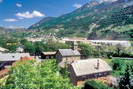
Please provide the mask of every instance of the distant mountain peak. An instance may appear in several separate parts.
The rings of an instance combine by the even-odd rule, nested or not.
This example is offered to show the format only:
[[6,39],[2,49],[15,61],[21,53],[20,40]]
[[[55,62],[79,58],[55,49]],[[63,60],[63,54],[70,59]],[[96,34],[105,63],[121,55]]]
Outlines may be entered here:
[[84,5],[83,7],[87,8],[97,6],[95,5],[101,4],[96,0],[91,0],[91,1]]

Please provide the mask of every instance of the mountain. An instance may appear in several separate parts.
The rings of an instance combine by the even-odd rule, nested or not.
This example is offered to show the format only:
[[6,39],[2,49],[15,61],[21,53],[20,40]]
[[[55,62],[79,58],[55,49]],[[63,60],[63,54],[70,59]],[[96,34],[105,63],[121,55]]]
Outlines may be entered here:
[[133,15],[133,1],[131,0],[118,0],[114,2],[105,2],[99,3],[98,1],[94,0],[92,0],[92,1],[84,5],[80,8],[72,12],[61,16],[56,18],[45,21],[38,25],[30,27],[30,29],[36,29],[38,28],[48,32],[51,32],[55,33],[59,36],[77,36],[88,37],[88,39],[127,39],[131,40],[133,37]]
[[43,19],[38,22],[39,23],[34,24],[28,28],[33,28],[38,26],[42,24],[55,18],[56,17],[47,17]]
[[30,30],[28,30],[24,28],[20,28],[16,27],[15,28],[11,27],[13,28],[8,28],[0,27],[0,37],[6,37],[6,38],[10,37],[8,38],[12,37],[16,37],[16,38],[21,35],[22,38],[22,34],[23,35],[29,31]]

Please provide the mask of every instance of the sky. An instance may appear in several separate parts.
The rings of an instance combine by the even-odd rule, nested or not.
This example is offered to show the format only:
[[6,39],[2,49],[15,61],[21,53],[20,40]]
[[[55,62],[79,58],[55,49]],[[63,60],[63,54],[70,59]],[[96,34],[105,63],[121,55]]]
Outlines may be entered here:
[[[26,28],[37,22],[42,19],[46,17],[52,16],[53,17],[57,17],[64,14],[71,12],[78,8],[79,8],[86,3],[90,1],[91,0],[0,0],[0,26],[8,28],[14,28],[21,27]],[[109,1],[107,0],[101,0],[104,1]]]

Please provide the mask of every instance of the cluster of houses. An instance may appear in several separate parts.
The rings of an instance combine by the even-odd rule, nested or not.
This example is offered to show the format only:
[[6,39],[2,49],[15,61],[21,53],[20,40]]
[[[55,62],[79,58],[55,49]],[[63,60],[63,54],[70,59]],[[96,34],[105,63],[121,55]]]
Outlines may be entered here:
[[[45,59],[51,59],[55,58],[56,59],[59,66],[63,68],[68,67],[70,73],[70,77],[71,81],[74,85],[79,85],[85,82],[86,80],[91,79],[95,79],[101,77],[105,77],[109,75],[110,75],[110,74],[112,70],[112,68],[103,60],[98,58],[92,59],[94,58],[90,59],[81,59],[81,55],[79,51],[76,49],[78,49],[77,45],[74,40],[72,45],[76,47],[73,47],[73,49],[60,49],[56,52],[43,52],[41,56]],[[73,45],[74,44],[76,45]]]
[[[115,45],[120,44],[124,46],[125,47],[130,46],[130,43],[127,41],[96,41],[90,40],[92,41],[87,41],[87,39],[73,39],[69,40],[68,38],[61,41],[64,42],[67,44],[71,44],[71,49],[60,49],[55,52],[42,52],[40,56],[40,59],[45,60],[43,61],[47,60],[56,59],[59,66],[64,68],[67,67],[68,67],[70,73],[70,77],[71,81],[74,85],[78,85],[89,79],[96,79],[102,77],[107,77],[112,72],[112,68],[103,60],[98,58],[86,59],[81,59],[81,55],[78,48],[78,43],[81,42],[91,44],[99,44],[104,45],[102,44],[109,45]],[[8,50],[4,49],[3,49],[1,50],[0,49],[1,54],[0,52],[0,70],[8,68],[13,63],[18,60],[23,59],[25,57],[31,57],[29,53],[5,53],[3,52]]]
[[47,35],[41,35],[38,37],[34,36],[36,37],[32,36],[34,37],[27,37],[26,40],[34,43],[35,42],[40,42],[41,41],[46,42],[50,40],[57,41],[57,39],[54,34],[51,34],[51,33]]
[[[56,52],[42,52],[41,57],[41,58],[45,60],[56,59],[58,64],[59,64],[59,66],[64,68],[64,67],[68,66],[68,70],[69,68],[71,82],[75,85],[79,85],[78,84],[85,81],[86,80],[95,78],[104,77],[108,75],[109,75],[112,70],[110,66],[104,61],[101,59],[89,59],[83,60],[83,59],[81,60],[80,56],[80,52],[78,50],[74,49],[60,49]],[[13,63],[26,57],[31,57],[29,53],[1,53],[0,56],[0,71],[1,69],[0,73],[1,73],[2,73],[2,74],[0,74],[0,77],[3,76],[3,70],[5,70],[7,75],[7,70]],[[75,48],[77,47],[72,47]]]
[[29,60],[33,59],[30,55],[29,53],[0,53],[0,78],[1,78],[7,75],[9,71],[9,69],[13,64],[14,63],[18,61],[25,60]]

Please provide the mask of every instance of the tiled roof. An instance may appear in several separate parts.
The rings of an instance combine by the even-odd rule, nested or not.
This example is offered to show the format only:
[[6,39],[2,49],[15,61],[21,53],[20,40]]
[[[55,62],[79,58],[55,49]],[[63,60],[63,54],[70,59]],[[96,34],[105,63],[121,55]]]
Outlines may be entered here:
[[[112,71],[111,67],[104,61],[100,59],[88,59],[86,60],[78,60],[71,64],[73,69],[74,69],[74,71],[76,75],[76,76],[80,76],[92,74],[103,72]],[[97,65],[99,62],[99,66],[97,69]]]
[[79,51],[70,49],[59,49],[59,53],[60,52],[62,56],[80,56],[80,55]]
[[0,78],[8,74],[9,70],[8,69],[4,69],[0,71]]

